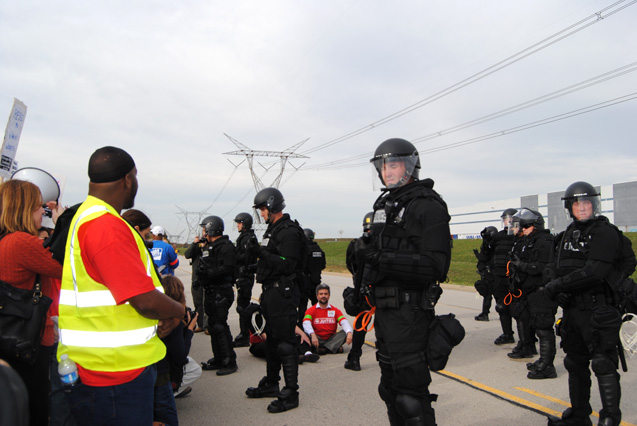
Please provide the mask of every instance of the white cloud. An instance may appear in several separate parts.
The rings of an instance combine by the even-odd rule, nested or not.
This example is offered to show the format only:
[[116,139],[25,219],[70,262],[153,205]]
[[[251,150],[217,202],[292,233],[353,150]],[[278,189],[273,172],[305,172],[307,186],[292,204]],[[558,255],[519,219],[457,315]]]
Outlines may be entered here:
[[[66,174],[65,204],[82,201],[87,189],[86,165],[89,156],[99,146],[116,145],[133,154],[141,176],[137,206],[175,234],[182,228],[175,205],[197,212],[218,199],[210,212],[230,221],[237,212],[250,210],[252,183],[245,163],[228,180],[240,158],[221,154],[236,149],[222,133],[226,133],[255,150],[283,150],[309,137],[301,152],[350,133],[428,97],[608,6],[604,1],[502,1],[483,3],[460,1],[355,1],[329,4],[321,1],[217,2],[193,0],[181,2],[155,1],[94,3],[29,1],[0,3],[0,58],[0,114],[8,114],[13,96],[23,100],[29,108],[18,155],[19,163]],[[455,206],[560,190],[575,180],[588,180],[599,186],[635,179],[635,100],[596,112],[454,149],[423,155],[423,176],[431,176],[449,204]],[[587,79],[634,61],[637,6],[631,6],[517,63],[400,118],[348,140],[311,154],[306,167],[369,153],[387,137],[414,139],[452,127]],[[370,166],[334,170],[293,172],[288,166],[282,187],[290,213],[321,236],[358,235],[363,217],[378,194],[372,191]],[[421,151],[500,131],[634,92],[637,80],[634,72],[556,100],[417,145]],[[268,184],[276,177],[276,165],[263,180]],[[270,157],[256,161],[273,164]],[[296,167],[304,161],[291,160]]]

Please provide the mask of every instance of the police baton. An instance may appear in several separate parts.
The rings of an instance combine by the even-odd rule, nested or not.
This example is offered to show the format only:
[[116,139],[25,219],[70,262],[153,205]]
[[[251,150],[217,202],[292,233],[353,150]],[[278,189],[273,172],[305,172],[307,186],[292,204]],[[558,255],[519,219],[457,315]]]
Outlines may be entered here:
[[622,345],[621,341],[617,343],[619,359],[622,367],[622,372],[627,372],[628,370],[623,346]]

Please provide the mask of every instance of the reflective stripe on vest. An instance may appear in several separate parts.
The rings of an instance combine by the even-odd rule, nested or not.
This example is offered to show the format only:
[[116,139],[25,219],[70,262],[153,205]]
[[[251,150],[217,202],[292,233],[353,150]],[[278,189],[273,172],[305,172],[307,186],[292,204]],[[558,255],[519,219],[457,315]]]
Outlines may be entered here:
[[[165,354],[165,347],[156,335],[158,321],[142,317],[128,302],[117,305],[113,296],[106,286],[91,277],[84,267],[78,235],[80,226],[106,214],[112,214],[126,223],[112,207],[97,198],[89,196],[74,218],[67,241],[59,309],[60,341],[58,356],[67,353],[69,357],[86,369],[98,371],[127,371],[147,366],[163,358]],[[147,276],[151,278],[155,289],[163,293],[163,288],[153,267],[152,259],[137,231],[127,224],[139,250],[139,260],[144,264]]]

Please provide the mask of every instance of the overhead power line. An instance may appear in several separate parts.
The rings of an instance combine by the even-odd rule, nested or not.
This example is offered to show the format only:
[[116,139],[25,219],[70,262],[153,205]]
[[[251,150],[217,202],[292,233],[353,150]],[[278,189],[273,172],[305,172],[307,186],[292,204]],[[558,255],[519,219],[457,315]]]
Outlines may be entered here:
[[[422,136],[411,140],[412,143],[417,144],[439,137],[445,136],[458,131],[502,117],[535,106],[607,81],[624,75],[631,72],[637,71],[637,61],[629,64],[577,83],[524,102],[452,127],[434,132],[428,135]],[[332,166],[371,157],[371,152],[320,164],[309,167],[315,170],[324,167]]]
[[[514,133],[526,130],[577,116],[632,100],[637,99],[637,92],[627,95],[568,112],[518,126],[481,136],[428,149],[423,151],[419,151],[420,154],[427,154],[455,148]],[[313,170],[331,170],[348,168],[369,165],[368,161],[359,163],[347,165],[336,165],[332,167],[324,167],[320,169],[309,167],[302,169],[302,171]]]
[[620,0],[607,7],[600,10],[571,25],[487,68],[472,75],[451,86],[396,112],[367,125],[359,129],[337,138],[319,145],[304,152],[301,154],[309,154],[347,140],[387,123],[436,101],[478,81],[550,46],[600,21],[613,15],[634,4],[637,0],[633,0],[623,5],[628,0]]

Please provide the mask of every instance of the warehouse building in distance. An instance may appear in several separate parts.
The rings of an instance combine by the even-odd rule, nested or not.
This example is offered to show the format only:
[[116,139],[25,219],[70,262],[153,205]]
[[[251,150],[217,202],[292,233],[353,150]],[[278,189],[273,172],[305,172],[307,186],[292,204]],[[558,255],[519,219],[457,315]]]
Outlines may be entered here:
[[[538,211],[543,215],[546,222],[546,227],[553,233],[558,233],[565,229],[571,220],[566,213],[561,199],[565,191],[543,194],[528,195],[510,199],[485,202],[468,206],[448,209],[451,216],[450,227],[454,239],[480,238],[480,231],[489,225],[501,229],[500,216],[505,209],[526,207]],[[637,181],[621,183],[606,186],[594,186],[601,191],[602,205],[602,214],[624,232],[637,232]]]

